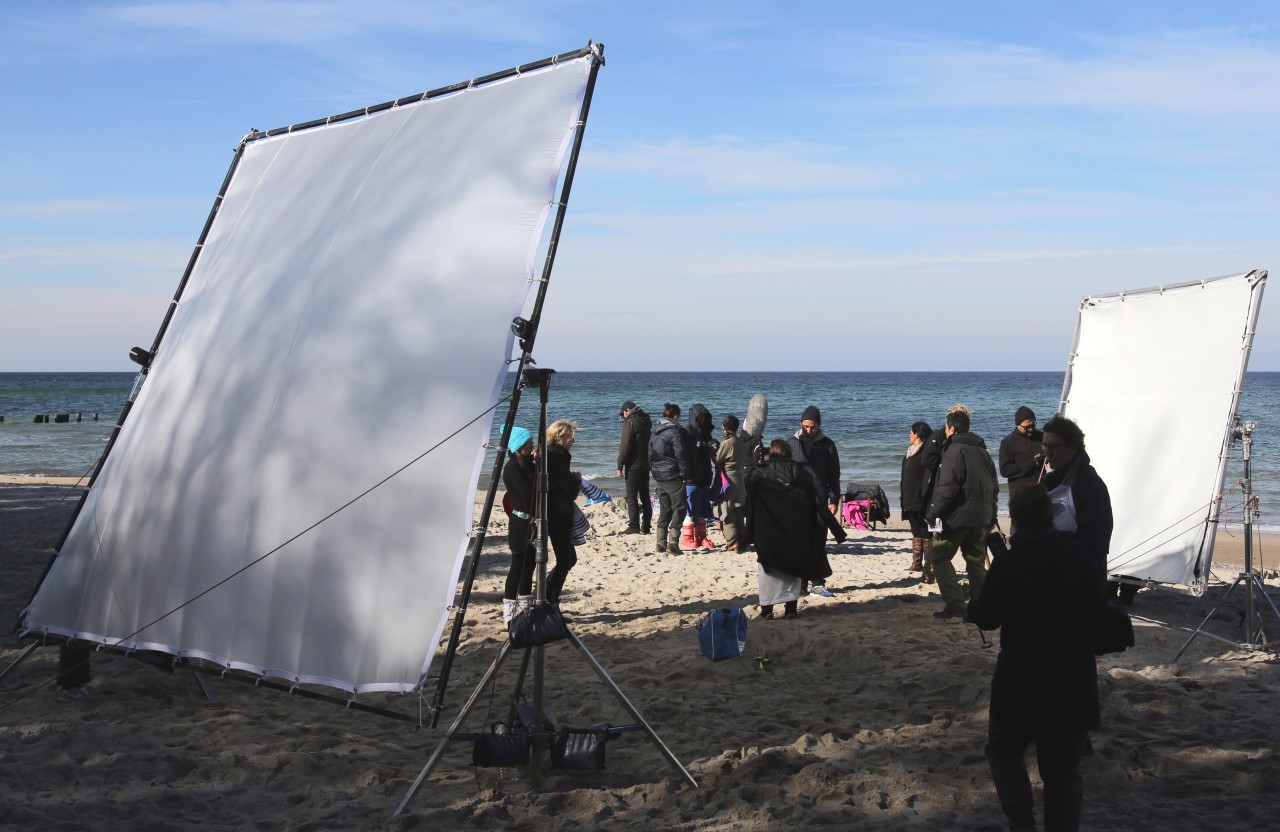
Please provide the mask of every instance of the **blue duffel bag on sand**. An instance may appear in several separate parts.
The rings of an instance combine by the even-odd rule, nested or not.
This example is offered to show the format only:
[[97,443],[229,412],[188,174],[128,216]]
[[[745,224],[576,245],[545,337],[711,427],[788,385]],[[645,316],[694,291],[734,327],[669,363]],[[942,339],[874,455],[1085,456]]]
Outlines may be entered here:
[[747,640],[747,617],[740,607],[716,609],[707,613],[697,625],[700,646],[704,655],[716,661],[737,657],[745,652]]

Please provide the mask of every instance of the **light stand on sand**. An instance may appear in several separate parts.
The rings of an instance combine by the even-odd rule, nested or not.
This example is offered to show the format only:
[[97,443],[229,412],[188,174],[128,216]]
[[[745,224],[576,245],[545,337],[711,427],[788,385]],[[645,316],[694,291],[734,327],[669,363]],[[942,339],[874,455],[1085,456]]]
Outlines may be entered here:
[[[1251,451],[1253,434],[1256,422],[1238,422],[1232,438],[1242,439],[1244,512],[1244,568],[1224,594],[1217,605],[1213,608],[1172,659],[1175,663],[1199,634],[1203,634],[1243,648],[1255,648],[1267,642],[1256,603],[1258,594],[1267,602],[1276,618],[1280,621],[1280,612],[1268,594],[1260,576],[1253,570],[1252,555],[1252,535],[1253,521],[1257,512],[1256,503],[1251,487]],[[1243,642],[1235,642],[1203,631],[1204,626],[1241,582],[1246,585]]]
[[[460,728],[485,690],[493,681],[512,649],[524,649],[523,663],[513,696],[513,702],[523,696],[523,683],[530,660],[533,664],[532,716],[522,728],[528,735],[531,752],[528,766],[531,785],[536,786],[541,783],[541,756],[551,741],[543,710],[544,662],[544,645],[516,648],[509,636],[399,805],[394,814],[400,816],[439,762],[450,743],[459,736]],[[548,369],[526,369],[525,373],[526,385],[539,387],[540,394],[537,525],[537,538],[534,607],[541,608],[548,604],[545,591],[548,536],[547,514],[548,486],[546,443],[549,378],[555,371]],[[644,718],[588,650],[567,623],[564,627],[565,638],[579,653],[638,725],[609,728],[609,733],[642,730],[668,761],[688,783],[697,788],[697,782],[662,741]]]

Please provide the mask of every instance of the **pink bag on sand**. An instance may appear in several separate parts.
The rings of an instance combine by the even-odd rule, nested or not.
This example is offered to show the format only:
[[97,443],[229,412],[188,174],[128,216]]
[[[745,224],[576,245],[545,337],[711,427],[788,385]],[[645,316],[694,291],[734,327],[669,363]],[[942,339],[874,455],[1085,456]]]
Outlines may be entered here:
[[845,501],[842,507],[845,524],[857,530],[869,530],[868,518],[870,507],[870,501],[864,500],[862,501]]

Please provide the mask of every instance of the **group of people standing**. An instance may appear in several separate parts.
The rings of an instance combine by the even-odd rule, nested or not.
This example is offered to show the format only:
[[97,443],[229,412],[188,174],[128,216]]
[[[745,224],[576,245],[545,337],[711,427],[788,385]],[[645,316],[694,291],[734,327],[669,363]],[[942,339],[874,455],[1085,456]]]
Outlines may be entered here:
[[[1001,648],[993,681],[987,756],[997,795],[1013,829],[1034,829],[1033,798],[1024,756],[1029,743],[1035,742],[1045,797],[1045,828],[1078,829],[1083,792],[1078,766],[1100,717],[1090,623],[1106,600],[1107,560],[1113,523],[1109,493],[1085,451],[1083,432],[1072,420],[1056,415],[1040,431],[1031,408],[1017,409],[1014,430],[1000,444],[998,470],[981,437],[971,432],[971,411],[955,404],[937,433],[924,420],[912,423],[902,464],[901,509],[912,535],[911,569],[937,585],[944,605],[935,618],[967,620],[984,629],[1001,629]],[[718,549],[706,532],[718,504],[728,552],[756,549],[760,616],[772,619],[779,603],[787,619],[798,616],[798,600],[809,591],[830,596],[824,582],[832,572],[825,550],[828,533],[841,542],[846,536],[837,517],[841,495],[839,452],[823,431],[818,407],[806,407],[795,435],[763,444],[767,402],[756,396],[744,422],[726,415],[714,437],[712,413],[702,404],[693,404],[683,424],[681,406],[668,402],[656,422],[630,399],[618,411],[623,424],[617,469],[627,485],[628,534],[651,535],[657,553]],[[531,521],[535,509],[536,453],[528,430],[512,428],[504,471],[512,564],[504,591],[504,619],[529,602],[535,558]],[[558,420],[547,431],[548,535],[557,560],[547,579],[547,600],[558,604],[568,572],[576,564],[572,512],[583,481],[570,467],[575,425]],[[987,567],[988,535],[997,531],[998,472],[1009,481],[1010,543]],[[968,580],[967,598],[952,561],[961,554]],[[652,477],[659,506],[655,524],[649,486]]]
[[[804,411],[796,435],[764,446],[763,437],[767,416],[767,400],[759,394],[751,399],[744,422],[731,413],[720,422],[720,437],[713,435],[713,416],[704,404],[693,404],[683,425],[681,405],[666,402],[656,423],[632,401],[625,401],[619,413],[623,426],[616,473],[627,482],[628,534],[654,535],[654,549],[657,553],[719,549],[707,533],[717,508],[725,540],[724,551],[737,552],[754,545],[760,566],[760,616],[773,617],[773,605],[783,603],[786,616],[796,617],[798,599],[807,592],[830,596],[824,581],[831,573],[824,549],[828,529],[840,540],[845,536],[835,516],[840,500],[840,465],[835,443],[821,431],[821,411],[812,405]],[[648,478],[652,477],[659,506],[656,524],[650,526],[653,514]]]
[[[1078,767],[1088,745],[1088,733],[1101,724],[1092,634],[1107,599],[1108,557],[1113,521],[1109,492],[1085,452],[1083,432],[1075,422],[1058,414],[1038,430],[1034,412],[1023,406],[1014,415],[1015,429],[1000,442],[999,471],[1009,482],[1010,537],[1007,552],[997,543],[988,572],[986,535],[998,530],[996,468],[981,438],[969,432],[970,412],[958,404],[947,413],[943,440],[923,421],[912,425],[902,467],[902,512],[912,529],[912,568],[936,577],[945,608],[933,614],[939,618],[963,618],[984,629],[1001,629],[1001,649],[994,674],[986,755],[999,800],[1013,830],[1035,830],[1034,801],[1025,759],[1026,748],[1034,741],[1044,792],[1045,829],[1074,830],[1079,828],[1084,786]],[[969,586],[968,604],[951,562],[958,550],[964,557]]]

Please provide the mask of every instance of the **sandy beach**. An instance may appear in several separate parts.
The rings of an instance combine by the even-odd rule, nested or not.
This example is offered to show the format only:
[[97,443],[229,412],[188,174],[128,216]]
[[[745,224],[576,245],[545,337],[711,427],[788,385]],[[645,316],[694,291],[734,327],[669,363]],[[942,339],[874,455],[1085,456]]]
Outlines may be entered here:
[[[709,608],[753,604],[756,570],[753,554],[651,554],[649,539],[621,534],[626,522],[620,507],[610,503],[585,508],[594,529],[566,586],[565,614],[586,646],[701,785],[693,790],[639,732],[611,740],[605,771],[549,772],[536,790],[515,771],[473,768],[469,743],[454,743],[404,816],[391,815],[503,642],[499,599],[508,561],[502,513],[492,519],[440,726],[432,729],[210,676],[211,702],[188,671],[170,673],[111,652],[95,656],[90,695],[67,701],[56,695],[57,649],[39,648],[0,682],[0,829],[475,829],[774,830],[794,828],[996,830],[1005,828],[982,754],[996,647],[984,644],[976,627],[930,617],[940,605],[936,590],[908,574],[909,534],[895,523],[830,547],[835,597],[804,599],[798,620],[750,621],[747,657],[714,663],[699,653],[695,624]],[[1136,648],[1098,660],[1104,722],[1085,764],[1084,828],[1094,830],[1268,828],[1280,818],[1280,728],[1272,717],[1280,688],[1280,664],[1272,653],[1201,635],[1175,665],[1170,660],[1241,570],[1243,539],[1219,534],[1210,591],[1200,599],[1174,587],[1143,590],[1135,603]],[[22,478],[0,480],[0,613],[13,622],[33,590],[81,492],[72,486]],[[546,709],[559,726],[632,721],[571,645],[547,648]],[[505,717],[518,663],[511,660],[468,720],[467,731]],[[1205,628],[1232,641],[1241,638],[1241,606],[1232,597]],[[1280,600],[1273,556],[1280,540],[1264,536],[1257,547],[1272,599]],[[370,696],[360,701],[416,716],[422,703],[416,696]],[[0,668],[10,666],[25,648],[8,629],[0,644]],[[1268,610],[1264,620],[1274,637],[1280,629]],[[437,659],[425,694],[434,695]]]

